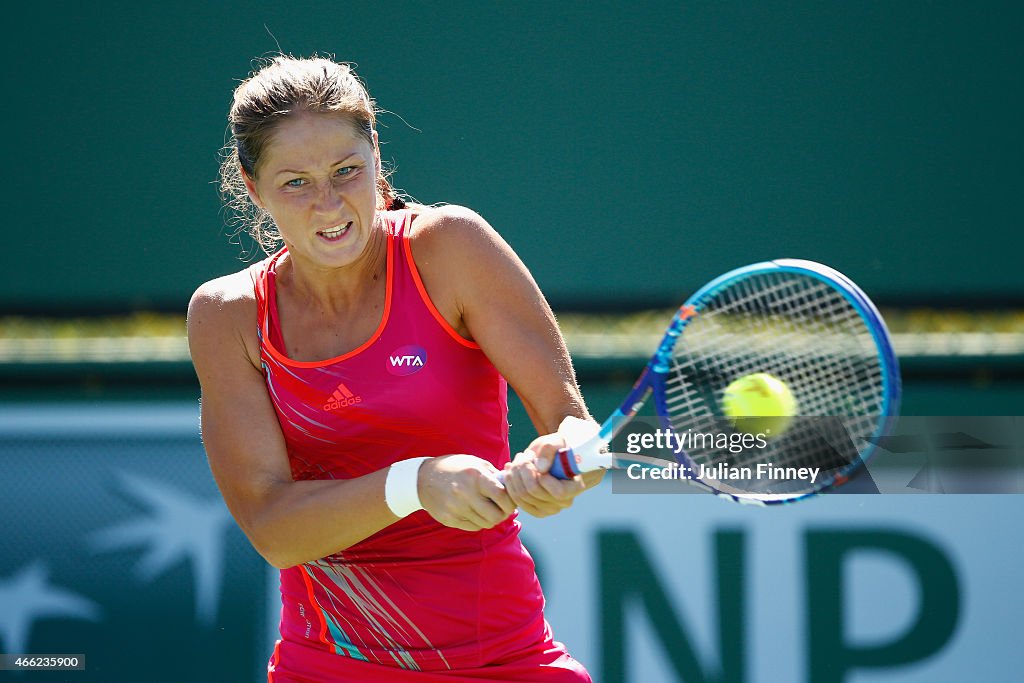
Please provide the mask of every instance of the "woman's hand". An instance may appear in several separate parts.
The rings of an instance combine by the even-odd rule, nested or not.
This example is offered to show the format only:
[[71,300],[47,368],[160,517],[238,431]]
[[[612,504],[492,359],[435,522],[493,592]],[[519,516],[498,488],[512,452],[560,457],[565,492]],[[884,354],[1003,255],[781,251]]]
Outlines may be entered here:
[[536,517],[544,517],[553,515],[571,506],[575,498],[587,488],[582,476],[577,475],[571,479],[563,480],[551,476],[548,472],[558,450],[566,446],[565,438],[556,433],[536,438],[524,452],[518,454],[513,461],[505,466],[503,474],[505,487],[510,497],[518,507]]
[[477,531],[493,527],[506,519],[515,511],[516,505],[498,479],[498,470],[489,462],[478,457],[464,454],[458,454],[431,458],[423,463],[419,471],[418,486],[420,501],[426,511],[441,524],[467,531]]

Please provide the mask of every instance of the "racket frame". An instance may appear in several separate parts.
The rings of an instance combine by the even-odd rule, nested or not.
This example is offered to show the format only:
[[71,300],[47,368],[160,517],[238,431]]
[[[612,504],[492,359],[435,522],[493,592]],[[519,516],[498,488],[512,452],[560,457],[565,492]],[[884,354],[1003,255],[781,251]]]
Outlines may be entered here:
[[[791,272],[813,277],[837,290],[863,319],[875,343],[882,372],[882,405],[874,433],[878,436],[889,432],[897,419],[902,390],[898,361],[884,320],[875,305],[859,287],[843,274],[827,266],[808,260],[784,258],[752,264],[734,269],[715,278],[696,291],[675,313],[657,349],[622,402],[602,424],[598,432],[587,441],[559,450],[550,469],[551,475],[565,479],[582,472],[615,468],[615,455],[607,452],[608,445],[636,414],[653,393],[655,411],[664,426],[670,428],[665,397],[666,377],[670,371],[675,344],[690,320],[697,316],[704,301],[729,284],[764,272]],[[820,493],[846,482],[850,475],[873,455],[877,447],[874,439],[868,439],[868,443],[850,469],[818,490],[795,495],[742,495],[719,491],[707,483],[695,478],[687,480],[722,496],[744,503],[767,504],[789,502]],[[688,472],[697,471],[686,452],[682,450],[677,456],[680,465]]]

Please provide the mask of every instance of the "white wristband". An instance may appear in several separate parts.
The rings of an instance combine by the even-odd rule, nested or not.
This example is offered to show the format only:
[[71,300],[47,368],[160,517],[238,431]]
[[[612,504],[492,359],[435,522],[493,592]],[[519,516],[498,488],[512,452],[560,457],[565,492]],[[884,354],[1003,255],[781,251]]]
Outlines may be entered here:
[[429,459],[428,457],[416,457],[391,464],[388,472],[385,485],[385,501],[392,512],[399,518],[403,518],[423,508],[418,493],[418,471],[423,462]]

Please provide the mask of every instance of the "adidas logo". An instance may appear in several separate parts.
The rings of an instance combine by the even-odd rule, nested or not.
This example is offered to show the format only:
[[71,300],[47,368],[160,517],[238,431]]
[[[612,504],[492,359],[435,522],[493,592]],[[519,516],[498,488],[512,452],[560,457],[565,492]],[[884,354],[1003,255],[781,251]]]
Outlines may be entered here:
[[323,411],[331,411],[357,404],[362,401],[361,396],[353,394],[343,383],[339,383],[331,396],[323,407]]

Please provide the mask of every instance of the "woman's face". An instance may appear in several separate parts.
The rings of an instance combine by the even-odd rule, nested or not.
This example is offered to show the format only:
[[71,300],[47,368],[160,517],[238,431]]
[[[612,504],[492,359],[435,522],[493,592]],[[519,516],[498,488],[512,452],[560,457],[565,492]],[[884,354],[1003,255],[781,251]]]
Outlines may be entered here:
[[377,185],[380,164],[375,132],[372,144],[356,131],[354,124],[342,115],[303,113],[290,117],[280,124],[268,142],[256,171],[256,180],[246,177],[246,184],[254,201],[270,212],[292,257],[323,267],[341,267],[355,262],[364,254],[374,227]]

